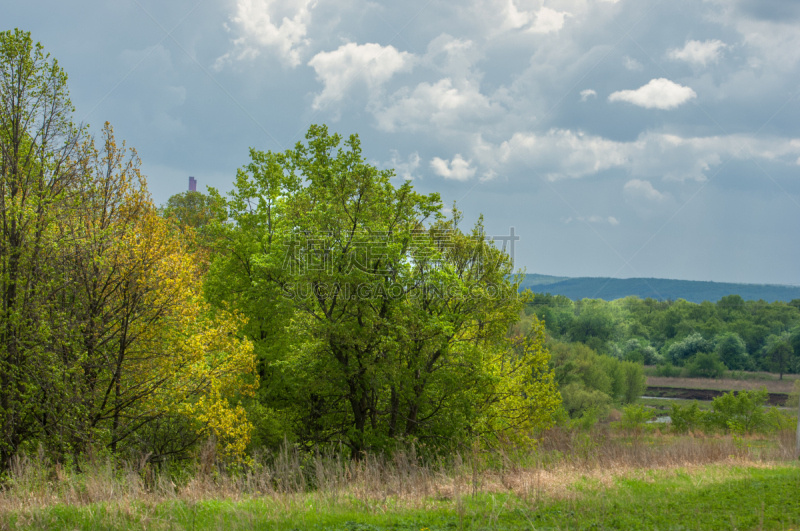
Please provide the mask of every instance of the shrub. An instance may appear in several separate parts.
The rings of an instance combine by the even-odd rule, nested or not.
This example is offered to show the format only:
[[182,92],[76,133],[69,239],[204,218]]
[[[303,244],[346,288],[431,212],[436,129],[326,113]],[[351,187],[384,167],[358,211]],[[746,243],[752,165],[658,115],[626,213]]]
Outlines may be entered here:
[[726,367],[719,359],[717,353],[706,353],[702,352],[695,355],[686,365],[687,373],[689,377],[713,378],[719,378],[724,374]]
[[779,410],[775,407],[770,407],[765,414],[765,431],[772,432],[787,430],[796,430],[798,419],[794,414],[787,414],[784,412]]
[[644,392],[646,388],[646,377],[644,376],[643,367],[641,364],[630,362],[621,362],[621,372],[624,380],[622,397],[624,403],[632,403],[640,397]]
[[750,364],[747,354],[746,345],[744,341],[736,333],[728,332],[719,335],[716,339],[716,347],[715,351],[723,363],[731,370],[743,370],[748,368]]
[[593,410],[599,415],[605,415],[610,407],[612,400],[607,394],[595,389],[588,389],[580,382],[573,382],[561,388],[562,402],[564,408],[572,418],[582,417],[588,410]]
[[710,418],[711,424],[723,429],[728,429],[736,433],[749,433],[769,431],[769,424],[763,407],[767,400],[768,396],[767,390],[764,388],[760,390],[748,391],[740,391],[737,395],[732,391],[722,396],[715,398],[712,402],[713,411]]
[[679,433],[686,433],[694,430],[701,429],[706,427],[706,413],[699,409],[698,403],[695,400],[692,404],[684,406],[672,401],[670,414],[671,422],[671,426],[673,430]]
[[665,363],[667,364],[659,365],[656,369],[656,376],[665,377],[678,377],[681,375],[682,369],[674,366],[670,363]]
[[700,353],[706,353],[713,350],[713,343],[704,339],[700,333],[694,333],[680,341],[676,342],[669,346],[667,350],[667,357],[671,362],[679,365],[683,365],[685,361]]
[[647,421],[651,419],[653,415],[653,411],[643,405],[630,405],[623,408],[622,416],[620,421],[615,423],[615,427],[628,431],[638,433],[643,429]]

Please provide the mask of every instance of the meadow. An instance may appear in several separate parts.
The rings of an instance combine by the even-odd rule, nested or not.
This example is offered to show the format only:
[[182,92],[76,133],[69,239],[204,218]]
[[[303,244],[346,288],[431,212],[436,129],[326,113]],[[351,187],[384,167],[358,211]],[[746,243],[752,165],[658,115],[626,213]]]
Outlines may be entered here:
[[625,431],[603,423],[589,430],[556,428],[548,431],[535,451],[517,451],[512,448],[486,450],[477,445],[447,459],[429,454],[423,445],[397,451],[392,458],[370,455],[356,462],[335,454],[307,456],[286,445],[274,455],[257,456],[247,467],[228,469],[218,461],[213,447],[206,445],[193,464],[180,472],[154,468],[145,462],[114,465],[111,459],[89,458],[74,471],[50,465],[44,456],[19,458],[14,463],[7,486],[0,496],[0,529],[146,529],[163,530],[216,529],[335,530],[370,531],[389,530],[640,529],[796,529],[800,524],[800,467],[794,457],[794,433],[788,430],[767,437],[669,433],[669,429],[650,426],[642,432]]

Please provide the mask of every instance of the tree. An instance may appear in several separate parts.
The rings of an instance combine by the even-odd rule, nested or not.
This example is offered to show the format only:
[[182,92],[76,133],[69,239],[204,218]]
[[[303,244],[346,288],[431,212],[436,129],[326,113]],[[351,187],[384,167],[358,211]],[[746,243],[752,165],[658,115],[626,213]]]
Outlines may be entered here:
[[[516,352],[505,336],[521,310],[509,257],[487,242],[480,221],[469,235],[457,230],[458,214],[446,221],[438,194],[421,195],[407,182],[396,188],[391,183],[392,171],[380,171],[364,161],[358,136],[330,135],[325,126],[311,126],[304,142],[283,153],[251,151],[251,163],[238,172],[236,186],[227,199],[212,190],[212,197],[226,208],[218,217],[232,223],[214,222],[218,252],[211,269],[208,292],[217,305],[231,304],[243,310],[257,326],[248,330],[260,353],[264,382],[263,404],[291,423],[295,436],[309,445],[342,442],[357,459],[365,450],[387,449],[400,438],[428,439],[451,445],[463,439],[482,414],[491,416],[515,400],[499,400],[516,359],[538,360],[538,355]],[[555,396],[544,375],[535,379],[531,360],[527,377]],[[542,412],[550,409],[550,402],[542,402]],[[275,349],[272,338],[283,342]],[[498,390],[483,396],[484,389]]]
[[[80,448],[90,443],[107,445],[114,453],[121,444],[137,446],[154,460],[181,454],[212,430],[228,452],[240,455],[248,441],[248,423],[241,408],[231,407],[226,400],[254,390],[252,345],[233,336],[242,321],[222,310],[214,315],[200,297],[197,262],[166,220],[157,215],[146,189],[135,151],[117,147],[110,124],[105,125],[100,149],[90,140],[79,166],[79,178],[73,188],[74,199],[60,228],[62,262],[72,281],[62,288],[68,308],[68,325],[57,343],[64,365],[80,367],[78,393],[65,399],[79,398],[81,416],[60,416],[64,430]],[[144,440],[143,434],[148,432],[147,445],[129,443],[132,439]]]
[[157,215],[139,171],[138,157],[116,146],[110,126],[104,128],[100,147],[72,122],[65,72],[25,32],[15,31],[0,32],[0,468],[13,454],[42,447],[57,459],[77,455],[90,445],[150,453],[152,459],[183,452],[194,442],[213,433],[230,455],[241,455],[249,438],[249,424],[237,400],[257,386],[251,344],[235,335],[243,323],[241,317],[221,309],[211,309],[201,296],[197,260],[168,222]]
[[784,373],[790,366],[791,359],[794,353],[792,346],[785,337],[772,339],[767,347],[767,357],[771,366],[774,371],[779,372],[781,381]]
[[72,108],[66,84],[67,77],[56,61],[45,54],[40,44],[34,44],[29,33],[14,30],[0,32],[0,462],[4,463],[22,445],[36,436],[52,419],[46,412],[46,404],[58,399],[56,391],[69,383],[69,376],[61,372],[64,368],[44,346],[52,330],[46,321],[48,301],[58,294],[60,284],[51,264],[59,243],[50,238],[65,211],[57,207],[67,200],[70,186],[76,178],[75,165],[81,132],[71,121]]
[[716,346],[715,351],[721,361],[725,364],[728,369],[735,370],[748,370],[749,362],[745,343],[736,333],[728,332],[719,335],[716,339]]
[[170,197],[165,205],[160,209],[160,213],[165,217],[174,219],[178,227],[183,231],[189,229],[200,230],[209,224],[214,218],[214,212],[211,197],[200,192],[194,191],[187,191]]
[[687,372],[690,377],[717,378],[721,377],[725,371],[725,365],[719,359],[716,353],[703,352],[699,352],[686,363]]
[[670,361],[676,365],[683,365],[685,361],[699,353],[706,353],[713,350],[713,343],[704,339],[698,332],[688,336],[681,341],[671,344],[667,352],[667,356]]

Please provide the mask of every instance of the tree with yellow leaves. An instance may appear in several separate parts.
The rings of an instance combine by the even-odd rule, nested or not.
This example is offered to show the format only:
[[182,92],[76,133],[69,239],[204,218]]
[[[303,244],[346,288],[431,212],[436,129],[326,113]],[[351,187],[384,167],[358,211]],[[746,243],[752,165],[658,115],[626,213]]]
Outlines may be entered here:
[[70,341],[63,341],[64,357],[82,366],[82,384],[80,429],[74,433],[88,443],[102,442],[113,451],[130,442],[160,458],[184,452],[200,438],[212,432],[229,453],[241,456],[249,437],[249,426],[241,406],[232,406],[229,399],[252,394],[257,386],[251,342],[236,337],[243,319],[223,310],[211,311],[200,295],[200,273],[184,242],[158,214],[150,200],[135,152],[128,153],[116,145],[111,128],[106,123],[101,150],[90,142],[81,161],[81,178],[64,216],[61,239],[72,243],[62,247],[63,264],[73,280],[64,290],[70,301]]

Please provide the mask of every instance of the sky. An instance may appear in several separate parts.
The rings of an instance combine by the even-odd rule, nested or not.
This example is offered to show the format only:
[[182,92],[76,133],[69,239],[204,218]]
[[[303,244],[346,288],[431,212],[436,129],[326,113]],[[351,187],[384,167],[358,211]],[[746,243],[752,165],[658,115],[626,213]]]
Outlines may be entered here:
[[402,2],[350,0],[84,0],[77,2],[30,0],[0,3],[0,28],[28,30],[67,71],[76,120],[97,133],[107,120],[121,139],[137,149],[156,204],[187,189],[189,175],[197,177],[199,190],[209,186],[229,192],[237,169],[248,163],[249,149],[282,151],[302,140],[310,124],[326,124],[334,132],[360,135],[365,157],[379,168],[395,168],[397,185],[409,178],[420,192],[439,192],[445,204],[464,211],[464,230],[483,213],[488,234],[502,236],[515,229],[514,265],[528,272],[564,276],[648,277],[800,285],[800,2],[775,0],[410,0]]

